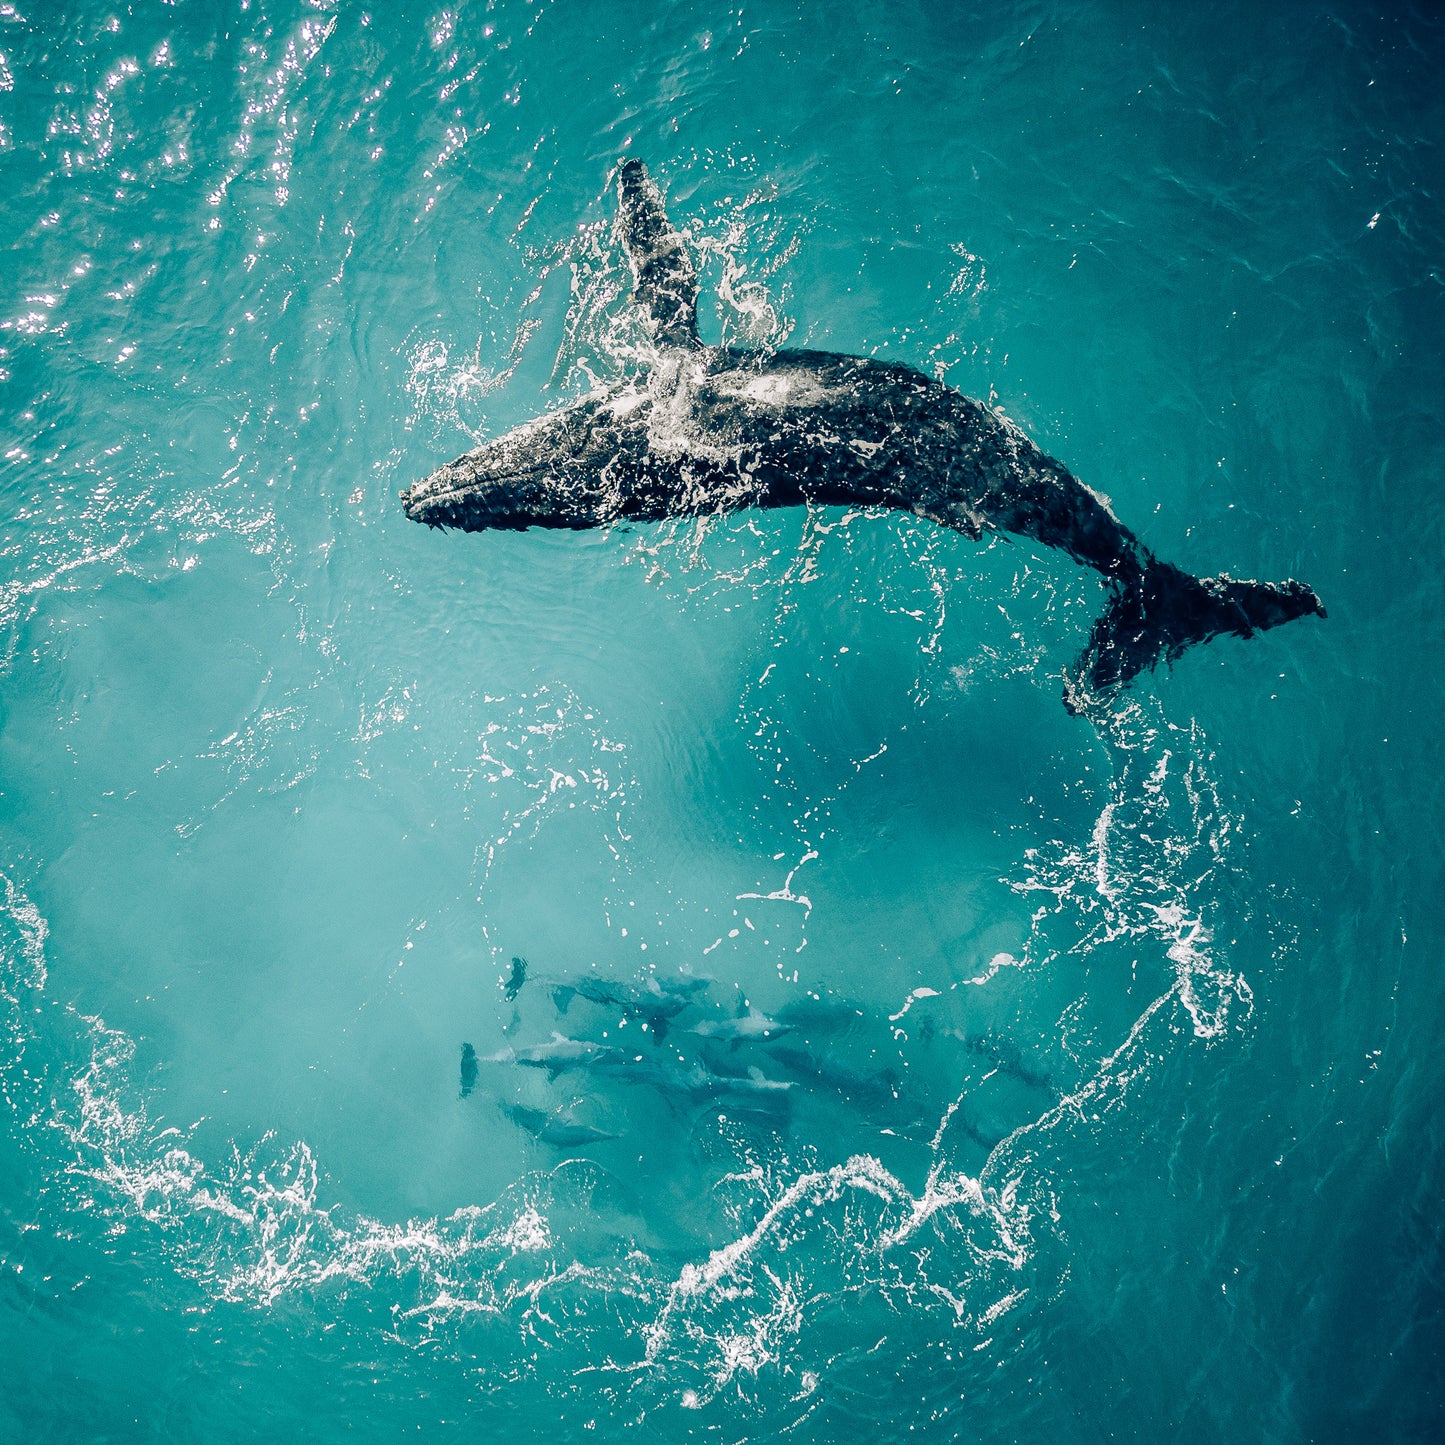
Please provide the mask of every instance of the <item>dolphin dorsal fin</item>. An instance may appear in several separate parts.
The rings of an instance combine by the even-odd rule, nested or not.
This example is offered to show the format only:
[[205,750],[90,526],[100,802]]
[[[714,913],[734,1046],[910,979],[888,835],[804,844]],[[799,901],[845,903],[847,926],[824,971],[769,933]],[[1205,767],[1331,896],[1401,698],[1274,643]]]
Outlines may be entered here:
[[619,206],[617,220],[617,231],[626,250],[634,277],[633,303],[640,309],[649,334],[661,345],[695,348],[701,345],[696,330],[697,274],[681,236],[667,218],[661,193],[640,161],[628,158],[621,162],[617,174]]

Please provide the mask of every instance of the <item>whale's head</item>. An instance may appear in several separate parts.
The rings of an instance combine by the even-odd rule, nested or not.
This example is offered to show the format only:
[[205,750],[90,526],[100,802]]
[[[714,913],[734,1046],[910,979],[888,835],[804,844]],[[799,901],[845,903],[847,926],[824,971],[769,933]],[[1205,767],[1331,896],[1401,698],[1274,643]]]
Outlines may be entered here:
[[569,406],[547,414],[443,466],[400,494],[409,519],[432,526],[474,531],[493,529],[522,530],[532,527],[579,529],[601,526],[624,515],[645,453],[645,396],[620,388],[610,392],[596,392]]

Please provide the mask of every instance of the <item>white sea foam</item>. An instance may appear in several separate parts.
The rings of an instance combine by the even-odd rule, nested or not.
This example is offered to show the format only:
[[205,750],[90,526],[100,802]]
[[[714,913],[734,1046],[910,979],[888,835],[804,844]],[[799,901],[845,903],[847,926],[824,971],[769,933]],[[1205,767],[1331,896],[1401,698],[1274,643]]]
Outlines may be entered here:
[[[57,1201],[102,1220],[110,1231],[155,1230],[173,1264],[220,1304],[267,1307],[288,1296],[311,1300],[384,1281],[397,1306],[392,1328],[452,1331],[488,1321],[528,1333],[622,1309],[642,1347],[635,1366],[616,1365],[635,1383],[663,1378],[701,1405],[738,1381],[827,1369],[828,1348],[817,1330],[838,1297],[867,1296],[939,1317],[986,1344],[1005,1316],[1057,1287],[1033,1280],[1038,1230],[1054,1228],[1060,1211],[1044,1143],[1053,1131],[1100,1118],[1137,1086],[1168,1041],[1170,1009],[1181,1006],[1203,1037],[1217,1037],[1249,988],[1216,958],[1199,884],[1221,866],[1232,823],[1221,817],[1198,735],[1135,719],[1113,740],[1120,771],[1085,845],[1032,851],[1016,889],[1049,898],[1020,957],[999,956],[1026,973],[1059,961],[1063,934],[1087,951],[1121,940],[1155,943],[1173,971],[1173,984],[1149,1003],[1119,1042],[1042,1113],[1018,1125],[972,1173],[954,1163],[954,1129],[966,1096],[955,1099],[938,1119],[927,1177],[916,1192],[871,1153],[807,1163],[780,1149],[727,1176],[737,1233],[669,1276],[660,1261],[634,1249],[576,1258],[564,1219],[577,1209],[594,1166],[564,1167],[524,1179],[493,1204],[395,1224],[325,1205],[325,1172],[305,1142],[263,1137],[218,1165],[199,1158],[185,1132],[153,1123],[133,1077],[135,1045],[98,1019],[67,1013],[89,1060],[53,1098],[47,1155]],[[531,699],[497,699],[498,720],[478,764],[493,787],[517,788],[512,827],[536,827],[541,808],[556,806],[558,776],[587,784],[600,807],[621,807],[616,785],[559,756],[551,744],[590,734],[581,702],[544,690]],[[45,921],[19,889],[7,882],[4,908],[15,942],[7,951],[6,997],[34,996],[45,988]],[[11,1029],[25,1043],[24,1009],[15,1009]],[[941,996],[921,987],[907,1001]]]

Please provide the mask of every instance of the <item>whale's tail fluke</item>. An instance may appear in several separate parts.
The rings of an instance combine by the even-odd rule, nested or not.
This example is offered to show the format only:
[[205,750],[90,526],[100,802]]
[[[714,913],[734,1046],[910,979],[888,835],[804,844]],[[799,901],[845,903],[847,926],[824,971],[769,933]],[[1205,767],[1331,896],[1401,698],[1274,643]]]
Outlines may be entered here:
[[1071,712],[1082,713],[1113,696],[1136,676],[1165,659],[1174,661],[1190,646],[1226,633],[1245,637],[1306,615],[1327,615],[1318,595],[1304,583],[1292,579],[1279,584],[1235,580],[1225,576],[1199,579],[1167,563],[1150,559],[1138,581],[1122,587],[1094,626],[1088,644],[1065,685],[1065,702]]

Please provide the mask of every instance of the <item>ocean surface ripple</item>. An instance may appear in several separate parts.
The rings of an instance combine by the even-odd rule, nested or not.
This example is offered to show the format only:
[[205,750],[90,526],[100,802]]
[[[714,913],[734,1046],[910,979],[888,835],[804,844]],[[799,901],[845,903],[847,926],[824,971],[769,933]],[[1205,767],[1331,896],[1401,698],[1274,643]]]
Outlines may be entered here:
[[[1440,18],[1426,7],[606,5],[471,0],[394,10],[330,0],[47,6],[0,4],[0,204],[9,264],[0,285],[0,1030],[0,1441],[462,1438],[806,1440],[1436,1440],[1445,1421],[1442,1075],[1440,668],[1445,299]],[[699,264],[703,337],[744,348],[813,347],[906,361],[1002,408],[1165,556],[1199,573],[1307,577],[1329,604],[1329,622],[1197,648],[1090,723],[1064,712],[1059,687],[1104,597],[1095,577],[1015,540],[974,543],[903,515],[817,508],[574,534],[442,535],[406,523],[398,490],[473,445],[649,360],[612,221],[611,168],[624,152],[648,162]]]

